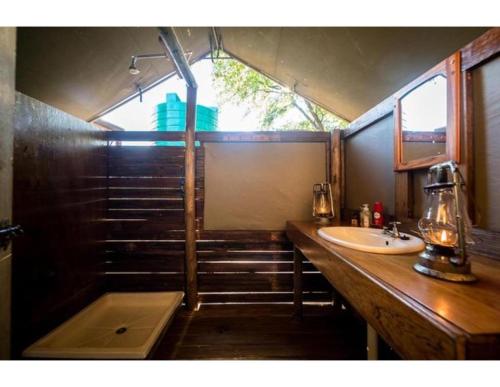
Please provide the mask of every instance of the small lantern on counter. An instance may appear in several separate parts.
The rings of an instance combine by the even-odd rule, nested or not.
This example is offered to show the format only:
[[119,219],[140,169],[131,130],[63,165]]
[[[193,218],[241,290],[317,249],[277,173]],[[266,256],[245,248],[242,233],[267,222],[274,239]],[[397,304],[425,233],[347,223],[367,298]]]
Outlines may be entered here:
[[313,187],[313,216],[317,219],[320,224],[329,224],[334,217],[333,203],[331,185],[328,183],[322,183],[320,184],[315,184]]
[[427,200],[424,214],[417,224],[426,244],[426,248],[419,256],[419,261],[413,266],[417,272],[433,277],[454,282],[472,282],[477,279],[471,274],[471,266],[467,256],[466,244],[473,241],[469,238],[470,224],[464,204],[462,189],[464,182],[455,162],[451,161],[432,166],[428,171],[427,184],[424,188],[427,196]]

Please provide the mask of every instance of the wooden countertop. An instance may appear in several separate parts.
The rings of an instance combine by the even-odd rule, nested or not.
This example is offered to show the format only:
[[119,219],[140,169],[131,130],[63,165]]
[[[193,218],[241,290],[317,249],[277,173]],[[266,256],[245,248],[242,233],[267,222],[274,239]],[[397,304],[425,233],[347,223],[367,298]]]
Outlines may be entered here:
[[[457,284],[427,277],[415,272],[412,267],[417,260],[418,254],[398,255],[387,255],[362,252],[336,245],[317,236],[318,225],[312,222],[287,222],[287,235],[295,245],[325,276],[363,316],[376,330],[379,325],[381,335],[405,357],[416,358],[426,358],[425,347],[433,343],[424,344],[421,352],[418,348],[408,349],[406,343],[398,343],[398,333],[386,331],[395,329],[399,326],[386,322],[388,316],[384,316],[384,321],[380,322],[380,316],[371,316],[371,313],[381,314],[381,307],[378,303],[378,290],[383,289],[379,296],[384,298],[384,313],[394,313],[394,319],[402,318],[397,324],[409,323],[408,319],[414,317],[425,320],[420,327],[401,327],[410,330],[405,333],[411,336],[411,329],[415,329],[410,340],[417,340],[423,336],[445,333],[444,341],[452,339],[454,348],[448,348],[448,353],[443,352],[443,358],[500,358],[500,262],[478,256],[471,256],[473,273],[478,277],[478,282],[471,284]],[[439,348],[435,348],[436,353],[428,357],[439,358]],[[369,305],[364,305],[363,297],[370,298]],[[368,292],[371,288],[374,293],[360,294],[363,289]],[[359,283],[360,289],[353,289]]]

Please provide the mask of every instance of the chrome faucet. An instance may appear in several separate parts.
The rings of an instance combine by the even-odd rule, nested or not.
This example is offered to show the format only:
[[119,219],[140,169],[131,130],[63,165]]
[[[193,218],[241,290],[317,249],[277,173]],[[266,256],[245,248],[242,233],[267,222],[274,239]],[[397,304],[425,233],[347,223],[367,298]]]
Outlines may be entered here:
[[387,227],[383,227],[383,234],[385,234],[398,239],[407,240],[410,238],[409,237],[405,235],[403,237],[400,233],[397,226],[401,224],[401,222],[396,221],[388,223],[392,225],[392,230]]

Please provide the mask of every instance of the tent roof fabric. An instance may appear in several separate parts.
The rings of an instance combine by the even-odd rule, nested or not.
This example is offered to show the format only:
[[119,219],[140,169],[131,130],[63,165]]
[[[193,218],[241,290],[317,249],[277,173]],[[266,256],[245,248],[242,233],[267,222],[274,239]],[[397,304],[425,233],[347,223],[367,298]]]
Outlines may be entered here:
[[[303,96],[348,120],[354,119],[466,44],[485,32],[487,28],[457,28],[321,27],[225,27],[218,29],[225,51],[252,67],[294,90]],[[141,72],[138,76],[129,75],[128,68],[132,54],[162,53],[163,49],[158,40],[158,30],[153,27],[72,27],[68,28],[46,27],[42,28],[18,28],[17,90],[86,120],[91,120],[104,111],[137,92],[138,87],[145,88],[174,72],[172,62],[162,59],[137,62]],[[191,63],[210,52],[210,27],[176,27],[175,31],[185,51],[191,51]]]
[[[100,113],[133,94],[137,93],[139,87],[143,89],[174,72],[173,62],[164,59],[139,60],[136,65],[141,71],[139,75],[131,75],[128,70],[133,55],[159,53],[166,53],[158,40],[159,34],[157,28],[128,27],[72,28],[46,27],[48,28],[18,28],[17,73],[16,86],[17,90],[83,119],[90,120]],[[209,49],[208,28],[177,28],[176,32],[185,51],[191,51],[191,62],[207,53]]]

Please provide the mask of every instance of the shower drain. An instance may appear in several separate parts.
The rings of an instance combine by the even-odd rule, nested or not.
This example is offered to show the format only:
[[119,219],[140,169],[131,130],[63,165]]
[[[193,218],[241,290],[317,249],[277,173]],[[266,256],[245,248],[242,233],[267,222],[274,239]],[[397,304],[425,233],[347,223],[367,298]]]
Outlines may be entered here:
[[114,332],[119,335],[124,333],[128,330],[127,329],[126,327],[121,327],[119,328]]

